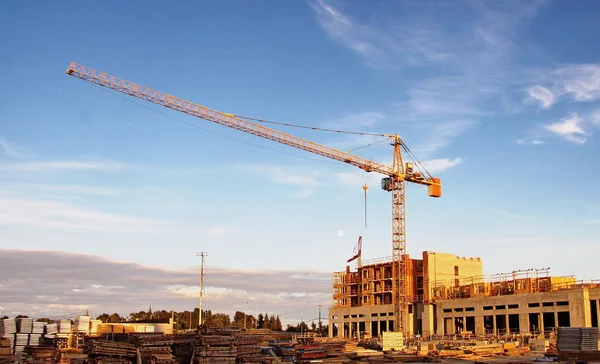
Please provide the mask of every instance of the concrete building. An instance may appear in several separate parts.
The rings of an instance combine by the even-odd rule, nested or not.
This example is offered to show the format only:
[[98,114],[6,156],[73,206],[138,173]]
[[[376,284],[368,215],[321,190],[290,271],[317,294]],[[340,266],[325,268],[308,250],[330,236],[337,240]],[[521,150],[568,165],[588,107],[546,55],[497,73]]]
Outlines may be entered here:
[[[419,334],[423,336],[440,335],[471,334],[475,335],[517,333],[531,333],[563,326],[597,327],[600,316],[600,282],[581,282],[572,277],[551,277],[548,269],[519,271],[487,277],[483,275],[481,258],[460,257],[445,253],[423,252],[422,259],[408,259],[407,274],[409,304],[408,330],[410,335]],[[383,331],[393,331],[392,280],[392,259],[366,262],[352,271],[348,265],[345,272],[333,272],[333,304],[329,311],[329,336],[333,336],[334,329],[339,337],[355,337],[358,333],[377,338]]]

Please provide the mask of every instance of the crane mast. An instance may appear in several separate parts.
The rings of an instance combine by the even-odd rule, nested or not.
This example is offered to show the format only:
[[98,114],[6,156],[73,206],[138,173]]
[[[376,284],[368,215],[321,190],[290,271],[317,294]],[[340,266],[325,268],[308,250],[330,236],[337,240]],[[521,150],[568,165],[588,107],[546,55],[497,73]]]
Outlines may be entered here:
[[66,72],[68,75],[181,112],[225,126],[325,157],[355,166],[367,172],[376,172],[387,176],[380,182],[383,189],[392,193],[392,227],[393,269],[392,303],[394,307],[394,330],[407,334],[408,296],[406,269],[407,263],[405,217],[405,192],[406,182],[428,186],[428,194],[432,197],[441,197],[441,182],[439,178],[426,177],[420,172],[415,172],[411,163],[404,165],[402,154],[403,143],[397,134],[386,135],[390,140],[394,150],[392,167],[376,162],[285,133],[250,121],[231,114],[218,111],[118,78],[72,62]]

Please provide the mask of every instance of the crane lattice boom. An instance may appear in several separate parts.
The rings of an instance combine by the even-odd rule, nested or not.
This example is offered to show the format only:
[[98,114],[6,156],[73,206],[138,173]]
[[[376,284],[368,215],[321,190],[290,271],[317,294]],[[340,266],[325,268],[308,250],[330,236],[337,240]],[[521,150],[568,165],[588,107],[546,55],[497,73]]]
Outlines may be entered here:
[[407,332],[407,307],[408,303],[406,277],[405,203],[405,183],[409,182],[429,186],[429,196],[436,197],[441,197],[441,183],[439,179],[431,177],[425,178],[422,173],[413,171],[412,164],[407,163],[406,170],[403,163],[401,149],[403,143],[397,134],[387,135],[394,147],[394,155],[392,167],[345,152],[294,136],[247,120],[228,113],[224,113],[124,80],[72,62],[66,72],[67,74],[110,89],[194,116],[228,127],[335,160],[355,166],[367,172],[375,172],[388,176],[382,180],[382,189],[392,192],[392,236],[393,258],[393,279],[394,331]]

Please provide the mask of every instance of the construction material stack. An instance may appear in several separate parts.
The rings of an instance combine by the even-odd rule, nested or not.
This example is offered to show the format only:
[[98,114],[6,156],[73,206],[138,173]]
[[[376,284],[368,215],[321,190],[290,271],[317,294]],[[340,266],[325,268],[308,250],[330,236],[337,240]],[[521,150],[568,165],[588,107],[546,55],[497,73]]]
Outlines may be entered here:
[[0,337],[0,363],[5,363],[10,362],[13,360],[12,353],[12,348],[11,343],[9,339],[4,337]]
[[156,363],[167,364],[176,364],[175,355],[182,358],[184,362],[189,363],[192,354],[191,347],[193,345],[195,336],[192,334],[181,334],[171,335],[134,333],[136,334],[130,334],[130,341],[134,346],[138,348],[141,356],[142,364],[152,364]]
[[236,329],[222,328],[204,328],[199,336],[197,336],[195,344],[193,364],[207,364],[216,362],[226,364],[226,363],[235,364],[237,355],[236,342],[236,338],[234,334],[240,331]]
[[558,351],[573,350],[598,351],[599,329],[597,328],[588,328],[566,327],[559,327],[558,332],[557,345]]
[[137,354],[136,349],[132,344],[125,342],[119,342],[103,340],[91,340],[84,346],[84,353],[88,354],[88,363],[93,364],[111,363],[112,364],[131,364],[136,356]]
[[45,364],[53,364],[58,362],[59,354],[55,348],[46,346],[26,346],[23,352],[24,354],[24,360],[26,363]]
[[14,346],[16,330],[16,323],[14,319],[1,319],[0,322],[0,337],[2,338],[6,338],[9,342],[9,346],[13,351]]

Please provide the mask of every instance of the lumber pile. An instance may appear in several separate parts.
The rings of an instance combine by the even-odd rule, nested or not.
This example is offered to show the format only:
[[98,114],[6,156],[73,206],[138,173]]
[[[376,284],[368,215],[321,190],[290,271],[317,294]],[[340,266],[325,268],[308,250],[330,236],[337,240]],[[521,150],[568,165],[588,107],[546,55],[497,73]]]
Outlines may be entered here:
[[7,338],[0,337],[0,363],[10,361],[12,358],[12,349],[10,340]]
[[[87,354],[92,358],[97,359],[103,362],[108,363],[102,356],[122,358],[135,358],[137,354],[135,347],[129,343],[101,340],[90,340],[86,345],[83,352]],[[128,363],[131,363],[129,359]]]
[[172,349],[168,346],[148,346],[140,349],[142,364],[176,364],[178,363],[173,355]]
[[26,363],[39,364],[52,364],[57,362],[59,354],[55,348],[51,347],[30,346],[26,346],[23,351],[25,356],[24,358]]
[[559,327],[558,330],[557,347],[559,352],[565,350],[577,350],[598,351],[599,329],[597,328],[589,328],[567,327]]

